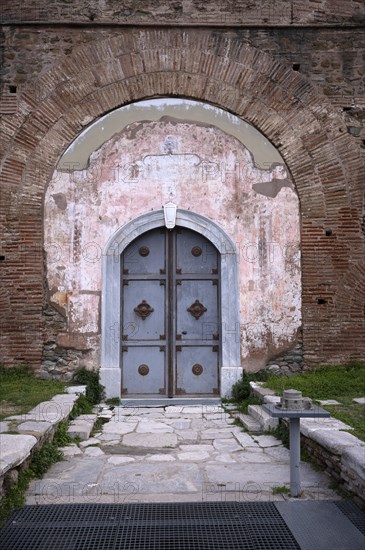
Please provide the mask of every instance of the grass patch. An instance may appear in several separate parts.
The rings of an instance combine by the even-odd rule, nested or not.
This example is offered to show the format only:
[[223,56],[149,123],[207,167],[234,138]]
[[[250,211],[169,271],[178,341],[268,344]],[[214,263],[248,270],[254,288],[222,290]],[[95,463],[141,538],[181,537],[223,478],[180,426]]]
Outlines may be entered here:
[[270,435],[272,435],[278,439],[282,441],[283,445],[288,449],[290,448],[290,444],[289,429],[284,423],[280,421],[278,427],[272,430],[271,429]]
[[116,397],[112,398],[110,398],[106,400],[106,404],[110,406],[111,407],[119,406],[121,402],[120,398]]
[[64,447],[71,444],[75,442],[73,438],[69,435],[67,431],[69,426],[68,420],[64,420],[59,423],[57,430],[55,434],[52,442],[58,447]]
[[272,493],[273,495],[284,494],[288,494],[290,493],[290,489],[288,487],[284,486],[277,486],[272,488]]
[[72,381],[75,384],[86,385],[86,397],[88,401],[94,404],[98,404],[104,399],[105,395],[104,387],[100,383],[100,375],[99,370],[89,370],[83,367],[77,370],[73,376]]
[[94,426],[91,433],[90,434],[90,438],[94,437],[94,435],[102,430],[102,427],[105,422],[107,422],[108,421],[101,418],[97,418],[94,424]]
[[355,429],[349,432],[365,442],[365,405],[360,405],[352,401],[353,398],[365,396],[365,365],[358,362],[354,362],[343,366],[322,366],[316,369],[300,374],[291,376],[290,378],[274,376],[269,377],[265,384],[265,386],[275,390],[277,395],[281,395],[284,389],[292,388],[303,392],[303,396],[309,397],[315,400],[335,399],[341,403],[341,405],[331,406],[327,405],[323,407],[330,412],[332,416],[350,425]]
[[87,414],[92,414],[94,405],[82,394],[80,394],[78,399],[74,405],[71,412],[69,416],[69,420],[73,420],[80,415]]
[[0,367],[0,420],[15,414],[20,415],[27,412],[43,401],[47,401],[57,394],[64,392],[65,386],[64,382],[53,380],[43,380],[35,378],[32,372],[26,367],[22,367],[8,368]]
[[237,405],[237,409],[240,413],[244,414],[248,414],[248,406],[251,405],[257,405],[261,404],[261,402],[259,398],[255,396],[251,395],[245,399],[240,401]]

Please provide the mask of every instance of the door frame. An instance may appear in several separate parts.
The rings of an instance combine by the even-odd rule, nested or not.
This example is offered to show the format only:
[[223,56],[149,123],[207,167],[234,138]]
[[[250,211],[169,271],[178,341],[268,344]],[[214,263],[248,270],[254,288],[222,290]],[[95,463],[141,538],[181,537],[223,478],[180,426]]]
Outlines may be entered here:
[[[108,398],[121,396],[120,340],[120,324],[121,314],[120,307],[121,255],[126,247],[135,239],[144,233],[152,229],[165,226],[164,211],[162,209],[141,215],[118,229],[106,244],[103,255],[102,272],[101,348],[101,366],[100,371],[101,383],[105,386],[106,394]],[[235,244],[223,229],[211,220],[192,211],[177,209],[176,220],[176,225],[190,229],[204,236],[216,247],[220,254],[220,277],[221,281],[220,304],[220,310],[222,330],[220,377],[221,396],[230,396],[231,388],[241,375],[242,371],[240,364],[240,322],[239,299],[238,258]]]

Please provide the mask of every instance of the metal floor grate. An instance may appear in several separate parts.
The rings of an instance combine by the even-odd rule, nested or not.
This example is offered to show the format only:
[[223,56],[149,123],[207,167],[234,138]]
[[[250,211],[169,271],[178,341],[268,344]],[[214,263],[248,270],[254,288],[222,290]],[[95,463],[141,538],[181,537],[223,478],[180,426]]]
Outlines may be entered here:
[[15,513],[0,532],[0,549],[5,550],[144,550],[220,550],[224,548],[228,550],[301,550],[273,503],[216,502],[218,503],[138,504],[79,504],[27,506]]
[[356,504],[351,501],[347,500],[337,501],[336,500],[335,504],[347,518],[351,521],[353,525],[355,525],[360,532],[365,536],[365,514],[358,508]]

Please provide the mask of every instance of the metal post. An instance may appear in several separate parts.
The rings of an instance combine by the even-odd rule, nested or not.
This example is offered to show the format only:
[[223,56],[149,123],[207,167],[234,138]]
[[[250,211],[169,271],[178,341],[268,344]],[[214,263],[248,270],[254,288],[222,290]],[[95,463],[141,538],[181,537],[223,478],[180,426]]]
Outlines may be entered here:
[[300,417],[290,418],[290,492],[292,497],[296,497],[300,496],[301,492],[300,479]]

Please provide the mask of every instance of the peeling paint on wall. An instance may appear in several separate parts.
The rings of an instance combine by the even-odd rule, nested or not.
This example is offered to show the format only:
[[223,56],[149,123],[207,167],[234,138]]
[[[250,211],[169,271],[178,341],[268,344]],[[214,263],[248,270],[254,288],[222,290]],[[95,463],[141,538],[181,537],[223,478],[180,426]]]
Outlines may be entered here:
[[137,102],[120,108],[102,117],[87,127],[69,147],[62,157],[58,165],[58,170],[82,170],[87,168],[90,155],[104,144],[114,135],[135,122],[148,120],[153,121],[165,121],[169,119],[182,120],[188,120],[198,125],[214,126],[233,136],[245,146],[252,154],[256,165],[260,168],[267,169],[273,162],[284,163],[279,153],[267,139],[250,124],[239,118],[209,104],[196,101],[167,98],[155,99]]
[[252,370],[263,367],[269,358],[295,344],[301,321],[301,295],[299,205],[292,181],[284,164],[276,159],[264,170],[256,166],[251,151],[235,137],[214,125],[195,123],[189,115],[186,120],[169,119],[132,122],[106,141],[90,155],[88,168],[77,171],[56,170],[50,183],[45,198],[45,247],[47,254],[47,275],[52,301],[63,309],[68,321],[69,332],[84,335],[84,347],[93,351],[89,354],[91,364],[99,364],[99,343],[101,275],[102,252],[107,241],[119,227],[147,211],[159,209],[171,200],[181,208],[190,209],[219,223],[236,243],[239,255],[242,366]]

